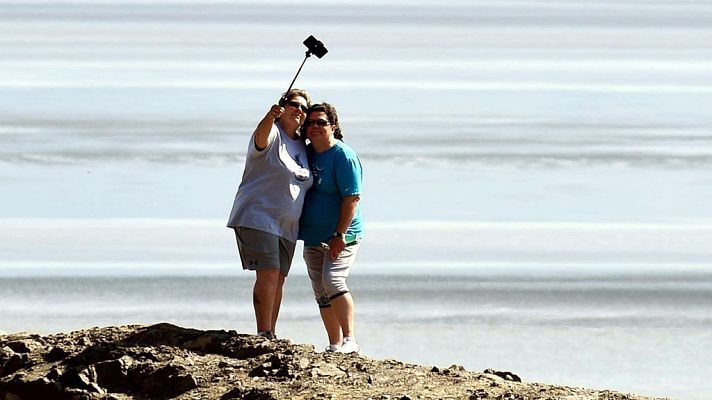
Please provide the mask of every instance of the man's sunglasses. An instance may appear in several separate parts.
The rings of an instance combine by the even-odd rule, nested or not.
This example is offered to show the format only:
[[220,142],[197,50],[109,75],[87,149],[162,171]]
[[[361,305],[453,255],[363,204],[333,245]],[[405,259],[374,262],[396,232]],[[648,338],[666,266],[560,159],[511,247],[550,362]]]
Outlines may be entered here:
[[315,126],[324,127],[330,125],[330,123],[328,120],[324,119],[317,119],[313,120],[310,120],[306,121],[306,126]]
[[304,112],[307,112],[308,108],[304,105],[296,101],[288,101],[286,104],[295,108],[300,109]]

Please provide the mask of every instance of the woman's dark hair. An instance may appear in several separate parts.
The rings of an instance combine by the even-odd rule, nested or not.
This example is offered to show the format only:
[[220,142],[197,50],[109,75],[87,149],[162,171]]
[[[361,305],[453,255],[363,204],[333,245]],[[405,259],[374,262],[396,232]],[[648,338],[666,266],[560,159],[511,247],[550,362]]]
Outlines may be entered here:
[[296,97],[301,97],[305,99],[308,107],[312,105],[311,99],[307,91],[303,89],[300,89],[294,88],[283,94],[283,97],[287,99],[287,100],[291,100]]
[[309,115],[314,112],[324,112],[326,115],[329,122],[334,128],[334,137],[339,140],[343,140],[343,135],[340,128],[338,120],[338,116],[335,107],[328,103],[325,102],[321,103],[317,103],[310,106],[306,113],[306,118],[304,123],[301,129],[301,134],[304,139],[306,135],[306,124],[309,119]]

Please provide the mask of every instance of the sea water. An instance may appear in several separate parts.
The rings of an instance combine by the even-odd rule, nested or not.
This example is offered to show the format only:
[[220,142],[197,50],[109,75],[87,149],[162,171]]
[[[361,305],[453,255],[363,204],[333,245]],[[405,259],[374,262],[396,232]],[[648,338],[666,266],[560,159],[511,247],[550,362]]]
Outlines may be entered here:
[[[489,368],[515,372],[525,380],[702,400],[710,394],[709,384],[712,331],[712,270],[618,270],[537,268],[528,270],[509,267],[430,270],[417,273],[361,272],[357,266],[349,283],[356,303],[356,326],[363,355],[377,359],[392,358],[407,362],[444,367],[457,363],[477,372]],[[166,275],[58,274],[0,277],[0,294],[3,299],[0,315],[3,329],[50,333],[99,326],[164,322],[201,329],[231,329],[247,333],[255,331],[251,302],[252,274],[222,272],[207,274]],[[328,343],[303,269],[288,279],[278,327],[278,335],[298,343],[313,344],[320,352]]]
[[[712,267],[712,37],[712,7],[705,1],[568,2],[560,1],[394,1],[271,2],[174,0],[0,1],[0,330],[54,332],[106,324],[170,322],[201,328],[253,330],[249,297],[252,275],[238,270],[233,234],[223,226],[241,175],[249,136],[257,122],[289,84],[304,56],[303,39],[312,33],[330,49],[324,59],[308,58],[295,86],[308,88],[315,100],[336,104],[347,143],[358,151],[364,166],[363,210],[367,233],[351,282],[356,299],[359,336],[365,355],[420,363],[511,370],[529,380],[692,399],[710,399],[710,271]],[[279,336],[321,347],[326,344],[298,255],[280,319]]]

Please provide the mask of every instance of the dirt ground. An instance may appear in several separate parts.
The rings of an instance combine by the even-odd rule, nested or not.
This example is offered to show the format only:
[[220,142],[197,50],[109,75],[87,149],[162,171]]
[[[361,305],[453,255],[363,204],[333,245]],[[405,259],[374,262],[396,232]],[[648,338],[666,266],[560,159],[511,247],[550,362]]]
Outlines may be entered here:
[[640,400],[652,398],[630,394],[536,383],[522,382],[514,373],[502,371],[473,372],[456,365],[446,368],[408,364],[393,360],[377,360],[353,354],[315,352],[313,346],[294,344],[287,340],[269,341],[261,337],[229,331],[205,331],[183,328],[168,324],[149,326],[127,326],[98,328],[54,335],[16,334],[0,336],[0,400],[39,399],[222,399],[272,400],[277,399],[403,399],[594,400]]

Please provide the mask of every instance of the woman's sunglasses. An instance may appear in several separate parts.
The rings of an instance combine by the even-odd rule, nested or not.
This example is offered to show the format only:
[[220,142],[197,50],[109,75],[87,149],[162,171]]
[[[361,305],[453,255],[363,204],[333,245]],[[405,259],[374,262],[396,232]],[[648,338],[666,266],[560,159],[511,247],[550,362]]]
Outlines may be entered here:
[[295,108],[300,109],[304,112],[307,112],[308,108],[304,105],[296,101],[288,101],[286,104],[290,106]]
[[317,119],[313,120],[309,120],[305,122],[306,126],[315,126],[324,127],[330,125],[330,123],[328,120],[324,119]]

